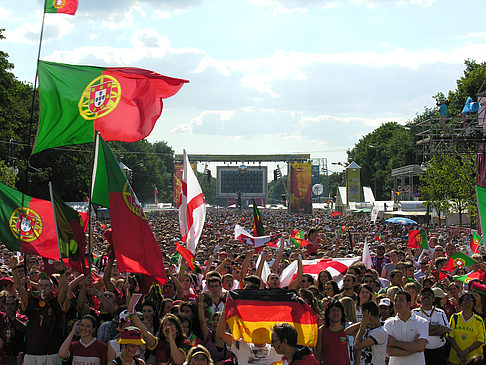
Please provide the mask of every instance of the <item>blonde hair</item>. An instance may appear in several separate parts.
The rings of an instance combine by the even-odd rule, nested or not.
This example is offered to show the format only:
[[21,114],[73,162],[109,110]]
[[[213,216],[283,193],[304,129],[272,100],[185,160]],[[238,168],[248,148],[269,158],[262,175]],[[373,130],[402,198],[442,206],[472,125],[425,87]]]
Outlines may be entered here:
[[214,365],[214,363],[208,350],[202,345],[198,345],[196,346],[191,348],[188,353],[185,361],[182,365],[190,365],[192,359],[196,354],[201,353],[205,355],[207,357],[208,361],[208,365]]
[[349,297],[344,297],[340,299],[340,301],[344,308],[346,322],[350,322],[355,323],[357,322],[356,309],[356,305],[353,299]]

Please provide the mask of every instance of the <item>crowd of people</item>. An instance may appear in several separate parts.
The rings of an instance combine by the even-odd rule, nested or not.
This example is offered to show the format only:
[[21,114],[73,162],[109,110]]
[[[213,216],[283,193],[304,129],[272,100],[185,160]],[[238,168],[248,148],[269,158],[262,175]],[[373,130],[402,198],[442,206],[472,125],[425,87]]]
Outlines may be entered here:
[[[191,270],[175,252],[180,230],[176,211],[153,212],[148,217],[164,257],[167,282],[160,286],[150,278],[137,274],[120,272],[112,248],[103,235],[110,224],[105,221],[96,221],[91,270],[82,275],[58,261],[51,263],[33,255],[19,255],[4,248],[0,250],[0,361],[5,364],[54,365],[62,361],[79,365],[240,364],[324,364],[328,365],[409,364],[482,364],[485,345],[486,290],[485,266],[481,254],[469,252],[469,235],[442,227],[423,227],[427,232],[429,249],[408,248],[408,226],[385,224],[381,219],[374,223],[365,215],[332,218],[325,212],[302,215],[278,211],[262,211],[265,234],[282,234],[277,247],[266,247],[258,254],[253,246],[234,240],[234,224],[251,227],[252,212],[221,209],[207,211],[206,223],[195,254],[196,270]],[[298,329],[288,323],[272,323],[270,342],[252,333],[252,344],[234,338],[226,322],[225,307],[227,291],[236,290],[292,290],[315,314],[319,328],[316,347],[308,347],[297,344]],[[302,260],[356,258],[339,276],[324,269],[316,275],[304,272]],[[473,257],[476,264],[445,271],[446,263],[458,251]],[[296,259],[298,263],[297,274],[287,287],[281,288],[281,273]],[[288,237],[292,230],[306,231],[307,245],[295,245]],[[365,240],[371,251],[371,265],[366,266],[361,258]],[[467,284],[454,277],[475,274]],[[142,294],[141,299],[133,306],[135,294]],[[271,273],[262,269],[266,261]]]

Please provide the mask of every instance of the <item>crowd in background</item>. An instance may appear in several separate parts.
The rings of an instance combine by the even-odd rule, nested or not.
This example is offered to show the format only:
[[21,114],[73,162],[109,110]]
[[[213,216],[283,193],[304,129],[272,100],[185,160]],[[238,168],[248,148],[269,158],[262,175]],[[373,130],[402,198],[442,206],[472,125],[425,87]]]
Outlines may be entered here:
[[[205,226],[195,254],[196,269],[192,272],[177,255],[175,248],[180,236],[177,211],[153,212],[148,217],[164,257],[167,281],[162,287],[143,275],[120,272],[110,245],[103,236],[110,223],[98,220],[94,230],[92,271],[85,274],[75,272],[61,262],[52,263],[31,255],[18,255],[4,248],[0,252],[0,333],[1,361],[6,364],[58,364],[60,360],[78,365],[103,365],[114,362],[119,365],[158,364],[275,364],[283,362],[290,364],[463,364],[482,363],[485,335],[486,299],[480,285],[470,290],[472,282],[486,283],[483,256],[469,252],[470,236],[442,227],[426,227],[429,249],[407,247],[408,226],[385,224],[382,219],[374,223],[365,215],[331,218],[327,213],[315,213],[311,216],[277,211],[262,211],[266,235],[283,233],[278,247],[265,247],[258,255],[252,247],[233,238],[235,224],[251,227],[253,214],[249,211],[217,209],[208,211]],[[296,345],[296,328],[278,322],[273,326],[271,343],[256,340],[250,344],[234,339],[227,326],[224,314],[226,292],[234,289],[273,290],[280,287],[280,274],[295,260],[299,260],[299,273],[285,290],[292,290],[314,310],[319,328],[318,344],[313,348]],[[302,272],[302,260],[355,257],[357,261],[338,277],[323,269],[317,277]],[[444,269],[449,257],[460,251],[472,257],[477,264],[448,273]],[[289,240],[289,232],[296,229],[306,232],[307,246],[299,248]],[[361,260],[365,239],[370,246],[372,267],[368,269]],[[479,274],[478,278],[466,284],[452,277],[469,273]],[[271,269],[270,275],[263,277],[262,264],[256,265],[260,254]],[[128,308],[132,296],[139,293],[143,295],[134,309]]]

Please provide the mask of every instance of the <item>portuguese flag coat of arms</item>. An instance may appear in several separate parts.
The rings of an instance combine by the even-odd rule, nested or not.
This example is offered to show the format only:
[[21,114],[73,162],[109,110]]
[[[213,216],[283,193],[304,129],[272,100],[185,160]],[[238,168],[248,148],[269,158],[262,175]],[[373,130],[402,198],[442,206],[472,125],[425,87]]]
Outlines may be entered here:
[[43,61],[39,61],[40,117],[33,154],[51,148],[61,146],[91,142],[94,140],[95,130],[99,131],[103,139],[133,142],[140,140],[149,135],[162,111],[163,105],[163,98],[167,98],[177,93],[184,83],[189,81],[165,76],[148,70],[136,68],[105,68],[89,66],[80,66]]
[[451,272],[456,269],[459,268],[467,267],[475,264],[476,262],[475,260],[461,252],[457,252],[451,256],[448,261],[445,267],[444,266],[444,270]]
[[163,285],[166,281],[162,255],[143,209],[120,166],[113,153],[105,141],[97,134],[95,141],[95,159],[93,175],[92,201],[96,204],[109,208],[112,228],[112,246],[121,272],[139,273],[155,277]]
[[53,213],[52,202],[45,200],[37,199],[22,193],[4,184],[0,183],[0,239],[10,250],[19,251],[30,254],[39,255],[46,258],[55,260],[59,260],[59,251],[57,241],[55,223]]
[[64,14],[73,15],[75,14],[78,6],[78,0],[45,0],[45,4],[44,11],[46,13],[60,13]]

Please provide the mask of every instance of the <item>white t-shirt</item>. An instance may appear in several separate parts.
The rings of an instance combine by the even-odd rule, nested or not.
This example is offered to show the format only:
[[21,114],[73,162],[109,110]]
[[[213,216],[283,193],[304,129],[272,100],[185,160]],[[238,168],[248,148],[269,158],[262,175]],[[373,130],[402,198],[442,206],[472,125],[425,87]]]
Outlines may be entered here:
[[283,355],[277,354],[274,348],[269,344],[267,344],[263,347],[257,347],[251,343],[246,343],[242,341],[233,341],[230,351],[237,357],[238,363],[240,365],[270,365],[276,362],[282,361]]
[[[428,342],[429,325],[427,321],[413,313],[406,322],[402,321],[397,315],[393,317],[389,318],[385,321],[384,328],[387,334],[393,336],[397,341],[414,342],[417,334],[419,335],[418,339],[426,339]],[[425,365],[425,358],[423,352],[418,352],[408,356],[390,356],[389,365]]]
[[[428,321],[428,323],[434,325],[438,325],[446,327],[450,329],[446,314],[442,309],[433,307],[431,310],[426,311],[421,308],[417,308],[412,311],[417,315],[421,317]],[[446,343],[445,336],[430,336],[429,334],[428,342],[425,349],[436,349],[443,346]]]
[[375,344],[370,347],[364,348],[361,351],[361,364],[370,365],[385,365],[386,356],[387,334],[382,326],[380,326],[372,329],[367,329],[363,337],[363,341],[364,340],[370,337],[374,340]]

